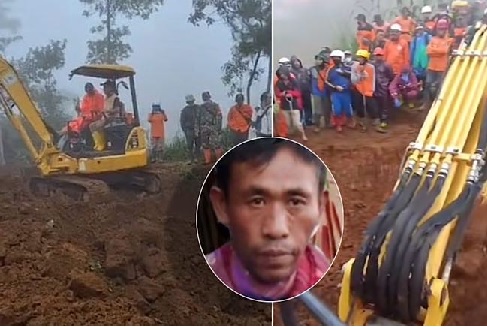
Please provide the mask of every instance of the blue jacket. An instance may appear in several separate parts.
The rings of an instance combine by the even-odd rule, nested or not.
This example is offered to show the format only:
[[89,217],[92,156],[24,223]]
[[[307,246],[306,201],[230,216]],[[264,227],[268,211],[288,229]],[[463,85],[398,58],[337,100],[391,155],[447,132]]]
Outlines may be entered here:
[[340,66],[338,67],[333,67],[330,71],[328,75],[328,82],[335,86],[340,86],[345,90],[349,90],[349,92],[352,88],[351,76],[343,72],[347,71],[344,66]]

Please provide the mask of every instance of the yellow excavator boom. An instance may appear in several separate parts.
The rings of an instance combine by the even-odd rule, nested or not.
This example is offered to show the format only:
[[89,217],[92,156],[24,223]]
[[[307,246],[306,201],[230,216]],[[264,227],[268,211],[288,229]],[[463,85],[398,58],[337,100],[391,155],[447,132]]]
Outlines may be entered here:
[[450,302],[448,284],[453,263],[468,225],[471,211],[487,180],[487,169],[485,163],[485,155],[487,148],[487,118],[485,114],[487,99],[487,26],[483,25],[476,30],[474,35],[452,57],[452,61],[440,91],[427,116],[415,142],[410,145],[405,165],[390,199],[369,227],[358,254],[345,265],[338,310],[339,318],[349,325],[376,324],[383,320],[388,324],[401,324],[442,325]]

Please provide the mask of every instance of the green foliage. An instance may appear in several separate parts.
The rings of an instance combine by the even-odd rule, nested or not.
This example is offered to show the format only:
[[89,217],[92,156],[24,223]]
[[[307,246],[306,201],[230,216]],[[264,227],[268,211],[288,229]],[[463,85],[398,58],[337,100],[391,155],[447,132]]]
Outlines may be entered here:
[[121,17],[128,19],[139,17],[146,20],[164,4],[164,0],[79,0],[89,8],[83,11],[83,15],[86,17],[96,16],[100,18],[100,23],[90,29],[91,33],[96,35],[100,34],[104,35],[101,39],[95,40],[87,41],[88,48],[87,61],[90,63],[105,63],[112,64],[120,62],[130,57],[133,51],[132,47],[127,43],[124,42],[124,38],[130,35],[129,27],[125,25],[121,26],[117,26],[117,19]]
[[[170,143],[165,145],[164,157],[164,161],[175,162],[189,161],[190,157],[188,152],[185,138],[183,134],[177,133],[172,139]],[[230,132],[226,127],[222,132],[222,144],[224,151],[229,150],[232,146]]]
[[259,80],[265,71],[259,65],[262,58],[270,58],[272,51],[272,8],[270,0],[193,0],[193,12],[188,19],[193,25],[198,26],[203,22],[209,26],[219,21],[227,25],[230,29],[234,43],[231,51],[232,55],[231,59],[222,66],[223,75],[222,80],[225,85],[229,87],[229,95],[234,95],[239,88],[243,80],[246,80],[246,90],[247,102],[250,98],[250,90],[254,82]]
[[25,57],[15,60],[14,64],[41,111],[44,118],[48,122],[56,129],[60,129],[65,125],[67,120],[70,118],[62,108],[62,104],[67,100],[57,89],[57,84],[54,73],[64,67],[65,63],[65,56],[66,40],[57,41],[51,40],[49,44],[45,46],[30,48]]

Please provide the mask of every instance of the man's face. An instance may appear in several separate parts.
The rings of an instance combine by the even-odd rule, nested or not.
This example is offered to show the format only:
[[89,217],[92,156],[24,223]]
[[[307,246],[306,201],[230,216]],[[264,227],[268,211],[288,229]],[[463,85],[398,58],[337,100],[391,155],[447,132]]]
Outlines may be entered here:
[[93,95],[95,91],[94,86],[92,85],[86,85],[85,88],[85,92],[89,95]]
[[399,31],[393,30],[395,31],[391,31],[390,34],[390,39],[394,41],[397,41],[399,39],[400,33]]
[[436,31],[436,35],[440,37],[442,37],[446,35],[446,29],[440,28],[439,27]]
[[292,66],[296,69],[300,68],[300,62],[298,60],[294,60],[296,61],[293,61]]
[[378,32],[376,38],[377,41],[383,41],[385,36],[384,33],[385,32]]
[[420,36],[424,34],[424,29],[416,29],[416,33],[414,33],[418,36]]
[[233,247],[245,267],[254,278],[263,283],[271,284],[288,280],[296,272],[298,260],[306,248],[315,229],[323,218],[324,192],[320,194],[316,168],[298,158],[290,150],[284,149],[279,151],[276,155],[268,164],[257,167],[249,163],[243,163],[235,164],[232,168],[232,176],[229,186],[230,194],[225,201],[222,191],[213,187],[211,195],[212,202],[221,223],[227,226],[231,233]]
[[424,20],[427,21],[431,20],[430,19],[431,14],[429,13],[423,13],[422,15]]

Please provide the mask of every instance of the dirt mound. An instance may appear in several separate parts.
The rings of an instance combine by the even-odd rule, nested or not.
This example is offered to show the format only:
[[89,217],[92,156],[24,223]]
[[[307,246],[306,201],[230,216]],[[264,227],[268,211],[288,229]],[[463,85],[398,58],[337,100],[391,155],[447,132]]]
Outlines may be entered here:
[[117,194],[104,203],[84,204],[61,200],[41,200],[32,198],[26,190],[22,178],[12,173],[0,173],[0,295],[0,324],[56,325],[147,325],[151,324],[180,325],[206,324],[211,325],[270,325],[271,306],[256,304],[241,298],[221,285],[208,268],[198,246],[195,225],[195,205],[200,186],[206,174],[203,168],[190,169],[176,164],[157,167],[163,177],[165,193],[161,197],[141,198],[124,194],[119,198]]
[[[389,134],[383,135],[370,131],[365,134],[357,131],[346,130],[343,135],[338,135],[333,131],[326,131],[324,135],[310,135],[310,141],[306,144],[320,156],[328,166],[336,179],[343,199],[345,212],[345,232],[339,253],[330,271],[313,291],[336,311],[342,275],[341,270],[342,265],[355,256],[363,239],[363,234],[370,220],[374,218],[388,199],[396,182],[404,152],[409,143],[414,140],[421,126],[422,118],[405,113],[398,116],[392,126]],[[485,259],[485,243],[487,239],[487,222],[481,217],[487,213],[487,207],[481,206],[475,211],[472,223],[454,270],[450,288],[451,303],[447,315],[447,324],[460,325],[474,325],[483,324],[487,318],[487,299],[487,291],[485,291],[487,272],[487,263]],[[316,323],[305,310],[299,310],[301,323],[312,325]],[[281,323],[277,309],[274,322]]]

